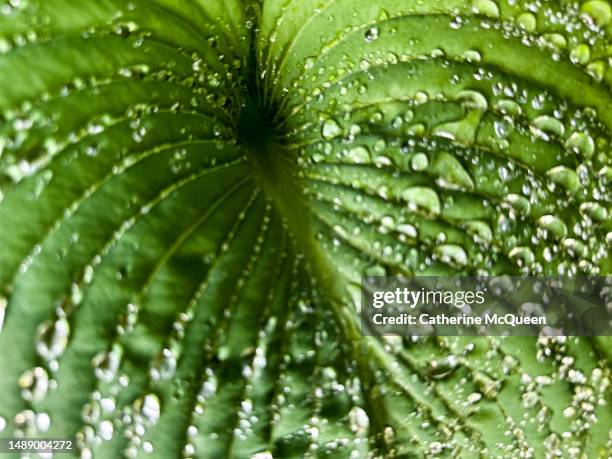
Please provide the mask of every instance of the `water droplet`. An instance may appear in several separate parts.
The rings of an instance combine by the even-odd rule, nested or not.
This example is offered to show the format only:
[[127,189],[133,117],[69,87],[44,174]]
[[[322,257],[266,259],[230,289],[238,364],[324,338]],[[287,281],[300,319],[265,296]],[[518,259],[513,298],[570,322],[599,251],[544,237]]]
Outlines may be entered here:
[[514,210],[518,212],[522,215],[527,216],[531,213],[531,206],[528,199],[524,197],[517,194],[510,194],[506,196],[505,200]]
[[584,65],[588,63],[590,59],[590,47],[586,44],[583,43],[578,45],[571,50],[570,55],[570,59],[573,63],[577,64]]
[[370,154],[367,148],[363,146],[358,146],[349,150],[348,156],[354,163],[361,164],[370,163]]
[[553,183],[557,184],[565,188],[568,193],[573,193],[577,192],[580,187],[580,181],[578,175],[572,170],[564,166],[558,166],[551,169],[546,173]]
[[565,146],[569,149],[573,151],[577,154],[584,158],[590,158],[594,154],[595,148],[595,144],[593,138],[589,135],[583,132],[574,132],[567,140]]
[[469,234],[474,237],[476,242],[481,242],[488,243],[492,241],[493,237],[492,231],[490,227],[486,222],[482,221],[471,221],[466,224],[466,228]]
[[441,204],[437,193],[430,188],[424,187],[411,187],[404,190],[401,194],[402,199],[407,201],[409,209],[414,210],[422,210],[433,215],[439,215],[441,210]]
[[389,216],[383,216],[380,221],[382,226],[387,228],[389,229],[393,229],[395,226],[395,221],[393,217]]
[[374,26],[375,27],[371,27],[365,32],[364,37],[367,42],[372,42],[378,39],[379,37],[379,32],[378,28]]
[[110,352],[101,352],[92,359],[92,366],[94,367],[96,376],[102,380],[108,382],[112,381],[117,373],[123,352],[122,346],[115,344]]
[[254,454],[250,459],[274,459],[274,458],[271,452],[267,451],[266,452],[262,452]]
[[501,99],[497,104],[497,108],[504,114],[512,116],[520,116],[522,113],[522,109],[518,103],[512,100],[508,99]]
[[330,118],[330,119],[325,120],[322,126],[322,131],[321,131],[323,138],[327,140],[331,140],[341,135],[342,131],[340,127],[336,121]]
[[109,420],[103,420],[99,425],[99,432],[100,438],[104,441],[108,441],[112,439],[113,437],[114,432],[114,428],[113,423]]
[[606,208],[597,203],[593,202],[589,202],[581,204],[580,208],[580,212],[595,221],[600,222],[604,222],[608,220],[608,212]]
[[599,82],[603,80],[607,67],[606,62],[602,60],[598,60],[588,64],[586,68],[588,73],[597,81]]
[[418,171],[422,171],[426,169],[429,165],[429,161],[428,156],[424,153],[416,153],[412,158],[410,163],[413,170]]
[[470,49],[471,50],[466,50],[463,54],[463,58],[468,62],[473,63],[477,63],[481,62],[482,58],[480,52],[476,50]]
[[38,354],[44,359],[48,361],[55,360],[63,353],[66,348],[70,331],[68,321],[64,318],[60,318],[54,322],[50,321],[45,322],[38,327],[37,333],[38,337],[36,347]]
[[353,407],[349,413],[349,421],[351,430],[355,433],[361,434],[367,432],[369,425],[369,418],[366,412],[360,407],[355,406],[357,407]]
[[438,246],[435,250],[435,253],[438,258],[445,263],[453,265],[465,266],[468,262],[468,258],[466,253],[464,249],[457,245],[447,244]]
[[440,186],[451,189],[474,190],[474,184],[470,175],[459,161],[452,154],[442,151],[435,153],[433,162],[430,170],[438,176],[437,182]]
[[49,388],[49,378],[47,372],[41,367],[35,367],[35,368],[25,371],[20,377],[18,381],[19,386],[22,390],[21,393],[24,400],[34,402],[41,402],[45,397]]
[[588,249],[586,245],[580,241],[575,239],[569,238],[562,240],[562,244],[567,250],[571,256],[576,256],[582,258],[588,255]]
[[316,58],[314,57],[308,57],[304,62],[304,67],[306,70],[311,69],[314,65],[316,61]]
[[473,0],[472,5],[474,12],[493,18],[498,18],[500,13],[498,5],[494,1],[490,0]]
[[457,93],[455,100],[460,101],[463,108],[468,109],[475,109],[485,111],[488,107],[488,103],[486,97],[481,93],[477,91],[469,90],[463,90]]
[[[547,134],[551,134],[557,137],[562,137],[565,129],[563,125],[560,121],[553,117],[546,115],[542,115],[537,117],[532,121],[533,125],[536,129],[532,129],[535,135],[542,137],[541,132]],[[548,136],[544,136],[545,139],[548,140]]]
[[35,425],[38,431],[41,432],[46,432],[49,430],[51,422],[50,416],[46,413],[44,412],[40,412],[42,413],[37,413],[35,419]]
[[515,247],[510,251],[509,255],[510,259],[515,261],[519,267],[527,267],[532,265],[535,261],[535,255],[529,247]]
[[157,395],[153,393],[150,393],[139,399],[135,402],[135,406],[140,412],[145,419],[151,424],[155,424],[159,420],[161,413],[161,406],[160,401]]
[[612,11],[610,5],[606,1],[600,0],[592,0],[584,3],[582,6],[581,10],[584,15],[585,19],[594,24],[601,27],[608,24],[612,17]]
[[412,225],[403,223],[405,224],[398,224],[396,228],[396,230],[404,235],[410,237],[408,238],[416,239],[418,235],[417,229]]
[[536,17],[531,13],[523,13],[517,17],[516,21],[519,26],[528,32],[535,32],[537,25]]
[[555,238],[557,239],[561,239],[567,235],[567,228],[563,221],[556,217],[552,215],[545,215],[538,219],[537,223]]

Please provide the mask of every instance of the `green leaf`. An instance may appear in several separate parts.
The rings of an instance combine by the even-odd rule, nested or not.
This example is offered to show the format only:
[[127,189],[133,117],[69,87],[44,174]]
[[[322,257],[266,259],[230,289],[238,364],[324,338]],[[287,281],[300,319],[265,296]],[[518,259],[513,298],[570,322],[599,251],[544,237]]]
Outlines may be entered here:
[[604,0],[536,3],[504,0],[455,1],[323,0],[278,1],[200,0],[14,0],[0,2],[0,384],[0,436],[75,438],[75,456],[100,458],[131,457],[273,458],[510,457],[606,457],[610,449],[610,338],[363,337],[359,328],[360,280],[363,275],[527,274],[610,275],[612,234],[610,180],[612,113],[610,57],[611,4]]

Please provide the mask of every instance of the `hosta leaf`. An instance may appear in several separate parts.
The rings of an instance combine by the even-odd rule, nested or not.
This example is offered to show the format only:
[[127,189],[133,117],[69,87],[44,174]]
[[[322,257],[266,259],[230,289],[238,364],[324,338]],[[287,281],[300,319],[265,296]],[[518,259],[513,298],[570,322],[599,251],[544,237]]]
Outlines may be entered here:
[[112,0],[11,0],[0,7],[0,436],[75,438],[79,457],[332,458],[405,457],[607,457],[611,448],[610,338],[363,337],[359,328],[360,280],[363,275],[527,274],[610,275],[610,172],[612,117],[609,62],[612,9],[606,0],[570,2],[359,0],[244,1]]

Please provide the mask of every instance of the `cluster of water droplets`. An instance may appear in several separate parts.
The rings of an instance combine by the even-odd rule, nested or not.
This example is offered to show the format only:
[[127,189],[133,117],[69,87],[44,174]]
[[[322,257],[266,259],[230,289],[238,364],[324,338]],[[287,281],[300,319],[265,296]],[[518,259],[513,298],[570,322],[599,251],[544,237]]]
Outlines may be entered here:
[[[491,260],[491,254],[502,252],[524,273],[552,272],[562,274],[599,273],[599,261],[606,257],[611,236],[606,230],[609,202],[609,130],[593,107],[575,108],[558,99],[555,93],[540,90],[502,76],[484,66],[470,76],[458,71],[449,82],[449,88],[415,90],[412,83],[392,101],[384,85],[393,83],[384,73],[387,66],[390,74],[397,61],[383,61],[383,70],[362,74],[350,79],[351,65],[336,73],[345,76],[336,82],[332,79],[323,84],[329,88],[316,96],[313,108],[322,108],[318,123],[308,123],[293,132],[297,144],[304,143],[298,162],[305,170],[301,175],[314,181],[309,190],[316,199],[328,201],[336,210],[347,211],[371,224],[364,205],[357,213],[357,200],[366,200],[369,206],[374,195],[399,207],[403,201],[406,208],[378,217],[380,234],[394,229],[397,239],[419,233],[406,221],[405,213],[424,214],[428,219],[443,220],[469,234],[480,248],[474,263],[469,250],[459,244],[442,244],[448,236],[442,232],[435,238],[438,255],[433,258],[453,266],[481,266],[488,271],[498,260]],[[575,22],[593,31],[606,23],[604,2],[587,2]],[[461,213],[457,201],[466,201],[474,197],[474,202],[488,218],[475,219]],[[475,11],[490,17],[499,17],[499,11],[493,2],[476,2]],[[354,229],[331,224],[341,238],[357,231],[359,223],[353,222]],[[462,58],[477,65],[481,59],[479,51],[469,49]],[[369,27],[365,33],[366,42],[379,41],[379,31]],[[445,50],[437,49],[422,58],[445,59]],[[470,79],[484,90],[453,88],[455,84],[465,87]],[[321,180],[337,185],[332,200],[332,187],[322,186]],[[589,14],[604,15],[596,21],[589,20]],[[415,183],[399,190],[396,183]],[[320,126],[318,134],[306,128]],[[451,70],[454,64],[450,59],[446,63]],[[329,115],[338,109],[342,115]]]

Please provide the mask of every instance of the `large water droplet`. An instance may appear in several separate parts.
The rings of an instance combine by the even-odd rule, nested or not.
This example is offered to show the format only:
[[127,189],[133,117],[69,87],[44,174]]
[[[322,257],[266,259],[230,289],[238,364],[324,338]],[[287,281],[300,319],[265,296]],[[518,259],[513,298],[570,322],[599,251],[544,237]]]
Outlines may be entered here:
[[509,255],[510,259],[514,260],[518,266],[523,267],[528,267],[532,265],[535,261],[535,256],[532,250],[528,247],[515,247],[510,251]]
[[440,200],[437,193],[430,188],[424,187],[411,187],[404,190],[401,194],[402,199],[408,202],[408,207],[412,210],[421,210],[434,215],[439,215],[441,211],[441,207]]
[[538,219],[537,223],[556,239],[561,239],[567,235],[567,228],[563,221],[556,217],[552,215],[545,215]]
[[472,3],[473,10],[477,13],[493,18],[498,18],[500,14],[499,9],[497,3],[491,0],[473,0]]
[[155,424],[159,420],[161,413],[161,406],[159,398],[156,394],[150,393],[139,399],[135,402],[135,406],[140,412],[145,419],[151,424]]
[[446,152],[442,151],[435,154],[431,169],[438,177],[438,184],[443,187],[451,189],[459,189],[472,191],[474,188],[474,183],[470,175],[460,162],[452,155]]
[[349,413],[349,420],[350,426],[352,431],[358,434],[362,434],[368,431],[369,425],[369,418],[366,412],[362,408],[358,407],[353,407]]
[[22,391],[21,393],[24,400],[34,402],[41,402],[45,397],[49,387],[49,378],[47,372],[41,367],[37,367],[26,371],[19,377],[18,384]]
[[593,138],[589,135],[585,133],[581,132],[575,132],[566,140],[566,147],[574,152],[584,158],[591,158],[595,150],[595,144]]
[[364,37],[367,42],[372,42],[378,39],[379,35],[379,31],[377,27],[373,26],[366,30]]
[[349,150],[348,156],[354,163],[361,164],[370,163],[370,154],[367,148],[363,146],[358,146]]
[[608,212],[605,207],[597,203],[593,202],[589,202],[581,204],[580,208],[580,212],[584,215],[586,215],[593,220],[597,222],[603,222],[607,221],[608,217]]
[[342,131],[340,127],[336,121],[330,118],[323,122],[322,129],[321,133],[324,139],[331,140],[341,135]]
[[523,13],[517,17],[516,21],[519,26],[528,32],[534,32],[537,27],[537,21],[535,16],[531,13]]
[[466,228],[469,234],[475,238],[476,242],[481,242],[488,243],[492,241],[493,237],[492,231],[490,227],[486,222],[482,221],[471,221],[466,224]]
[[435,254],[445,263],[453,265],[465,266],[468,262],[468,258],[466,253],[464,249],[457,245],[447,244],[438,246],[435,250]]
[[[533,125],[536,129],[533,130],[535,134],[548,140],[548,135],[552,135],[556,137],[561,137],[564,133],[564,127],[562,123],[557,119],[553,117],[546,115],[542,115],[537,117],[532,121]],[[543,137],[542,133],[546,134]]]
[[54,322],[48,321],[40,325],[38,329],[38,337],[36,347],[38,354],[44,359],[48,361],[57,359],[64,351],[67,345],[70,330],[68,322],[65,318],[61,318]]
[[517,194],[510,194],[506,196],[505,201],[510,204],[513,209],[522,215],[527,216],[529,215],[531,210],[531,206],[528,199],[524,197]]
[[584,14],[586,19],[592,23],[596,24],[598,26],[602,26],[607,25],[610,21],[612,17],[612,11],[610,5],[606,1],[600,0],[593,0],[585,2],[582,6],[581,10]]
[[582,43],[573,48],[570,53],[570,59],[573,63],[581,65],[585,65],[589,62],[591,54],[590,47],[586,44]]
[[416,153],[412,158],[410,164],[412,169],[416,171],[422,171],[426,169],[429,165],[429,161],[427,155],[424,153]]
[[565,188],[568,193],[575,193],[580,187],[580,181],[578,176],[576,172],[564,166],[557,166],[547,171],[547,175],[553,183],[557,184]]

